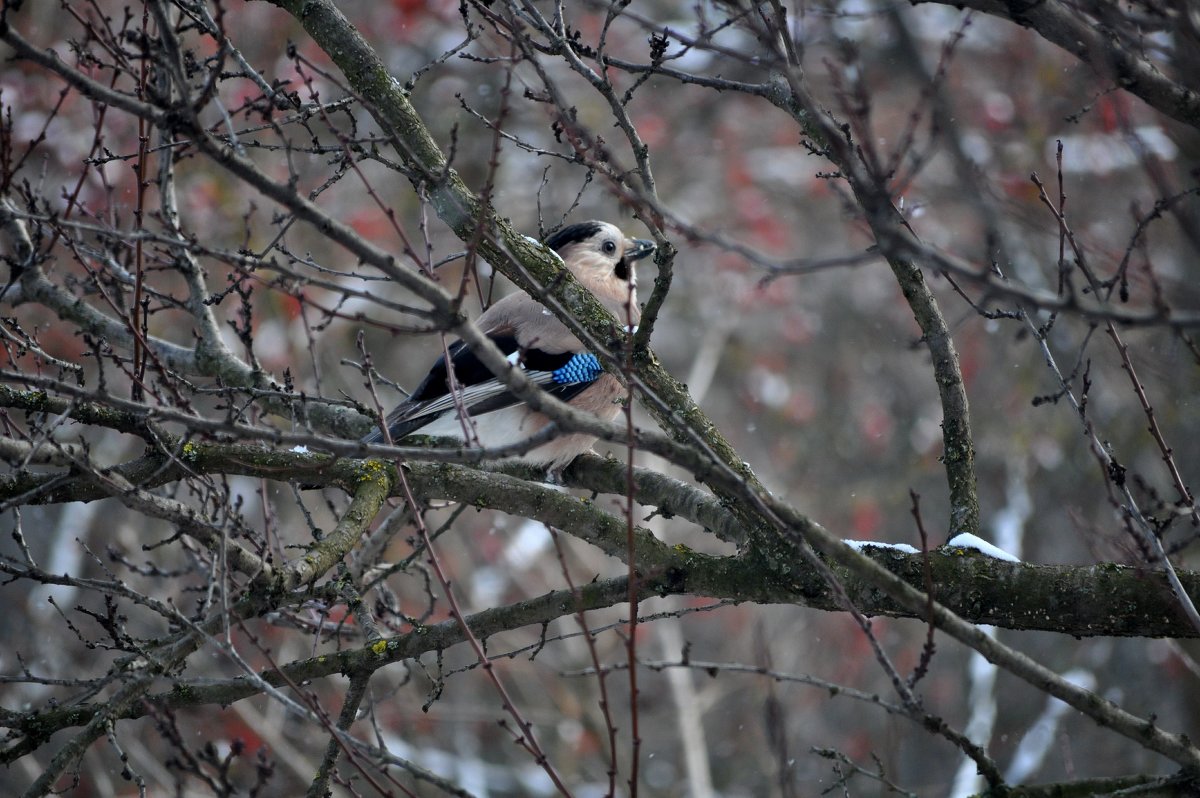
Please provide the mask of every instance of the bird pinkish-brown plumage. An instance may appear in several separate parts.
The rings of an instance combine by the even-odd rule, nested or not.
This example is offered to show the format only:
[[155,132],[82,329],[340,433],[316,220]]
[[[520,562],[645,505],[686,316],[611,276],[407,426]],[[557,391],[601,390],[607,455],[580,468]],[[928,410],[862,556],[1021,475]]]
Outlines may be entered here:
[[[466,345],[459,340],[449,347],[450,367],[442,356],[410,397],[387,415],[386,422],[393,443],[410,434],[457,438],[488,449],[519,444],[545,429],[551,420],[519,401],[477,358]],[[516,293],[497,301],[478,318],[476,325],[533,381],[574,408],[611,421],[619,414],[622,388],[617,378],[602,371],[598,360],[557,318],[526,293]],[[574,277],[620,320],[636,327],[640,313],[636,299],[635,262],[654,252],[653,242],[628,238],[614,224],[592,221],[567,226],[548,237],[544,243],[559,254]],[[563,434],[525,453],[516,459],[557,470],[591,448],[596,438],[583,434]],[[384,442],[385,434],[378,428],[362,440],[368,443]],[[450,371],[457,391],[450,393]]]

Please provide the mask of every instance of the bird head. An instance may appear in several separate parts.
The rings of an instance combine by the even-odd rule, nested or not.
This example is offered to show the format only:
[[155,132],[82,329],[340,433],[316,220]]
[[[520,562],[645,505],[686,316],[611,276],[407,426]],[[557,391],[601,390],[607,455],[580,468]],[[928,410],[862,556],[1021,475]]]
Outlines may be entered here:
[[635,262],[648,256],[656,250],[653,241],[628,238],[614,225],[599,221],[588,221],[567,226],[549,236],[544,243],[559,254],[567,266],[586,287],[602,299],[608,298],[624,301],[637,286]]

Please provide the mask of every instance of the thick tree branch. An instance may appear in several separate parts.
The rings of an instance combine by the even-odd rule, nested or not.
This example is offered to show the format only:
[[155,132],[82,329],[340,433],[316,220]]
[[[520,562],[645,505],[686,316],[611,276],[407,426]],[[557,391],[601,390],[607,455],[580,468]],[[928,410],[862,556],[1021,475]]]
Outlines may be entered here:
[[[982,623],[1012,623],[1014,607],[1022,620],[1013,628],[1042,629],[1050,622],[1059,626],[1079,624],[1073,634],[1121,635],[1125,629],[1141,635],[1146,627],[1195,635],[1168,595],[1169,589],[1158,576],[1119,566],[1080,568],[1018,565],[982,557],[957,554],[933,554],[937,584],[958,585],[939,595],[968,618],[972,606],[978,610],[975,620]],[[345,673],[367,673],[391,664],[449,648],[466,639],[458,622],[449,620],[352,649],[324,654],[259,674],[263,682],[276,688]],[[468,625],[476,636],[484,639],[502,631],[540,624],[584,610],[604,608],[627,597],[627,583],[624,576],[583,585],[575,591],[562,590],[507,606],[485,610],[468,617]],[[180,685],[147,700],[158,707],[175,708],[230,703],[262,693],[258,678],[239,677],[212,685]],[[799,603],[840,612],[842,604],[817,577],[790,587],[746,583],[754,589],[733,592],[725,598],[777,603]],[[64,728],[89,723],[97,710],[94,706],[45,710],[32,716],[14,712],[4,718],[2,725],[39,737]],[[697,582],[704,582],[706,568],[690,569],[684,562],[662,574],[648,573],[638,582],[641,598],[692,593]],[[848,590],[862,609],[872,615],[907,616],[870,584],[859,582],[852,573],[841,571]],[[920,555],[903,555],[887,549],[873,549],[870,558],[912,584],[923,584],[923,566]],[[1110,595],[1112,603],[1092,614],[1092,603],[1077,600],[1082,590],[1096,597],[1100,604]],[[129,705],[119,717],[140,718],[147,708],[141,703]],[[1200,573],[1184,575],[1194,590],[1200,590]],[[1031,592],[1036,598],[1029,603],[1023,598]]]
[[[966,620],[1015,629],[1053,631],[1076,636],[1191,637],[1197,635],[1174,599],[1162,573],[1124,566],[1041,566],[1009,563],[950,550],[929,555],[939,602]],[[339,527],[309,554],[284,567],[288,585],[310,583],[328,573],[378,501],[385,485],[397,497],[401,492],[381,461],[333,460],[242,445],[192,443],[184,445],[186,470],[173,467],[168,459],[157,454],[140,459],[136,473],[152,477],[143,490],[194,474],[219,473],[362,488],[362,510],[345,512]],[[625,559],[625,522],[593,504],[550,488],[501,474],[446,464],[411,463],[405,466],[408,484],[416,497],[446,499],[542,521],[586,540],[612,556]],[[797,603],[834,612],[845,609],[831,587],[814,571],[795,569],[789,578],[767,578],[753,557],[701,555],[685,547],[666,547],[646,531],[639,531],[637,561],[642,572],[669,586],[666,592],[772,603]],[[923,619],[927,613],[924,599],[913,606],[881,594],[868,574],[846,566],[859,556],[837,541],[831,560],[848,595],[865,614]],[[660,507],[701,526],[716,522],[733,529],[707,501],[698,501],[693,488],[664,483],[658,475],[642,473],[636,483],[646,487],[637,500]],[[926,583],[922,556],[908,555],[890,549],[868,548],[869,558],[890,580],[897,579],[920,591]],[[617,474],[604,474],[604,463],[584,462],[567,473],[592,489],[618,491]],[[1190,595],[1200,595],[1200,574],[1180,570],[1179,578]],[[89,496],[65,494],[57,501],[102,499],[107,493],[99,490]],[[136,470],[116,468],[112,472],[130,480]],[[13,485],[0,485],[0,499],[10,495]]]

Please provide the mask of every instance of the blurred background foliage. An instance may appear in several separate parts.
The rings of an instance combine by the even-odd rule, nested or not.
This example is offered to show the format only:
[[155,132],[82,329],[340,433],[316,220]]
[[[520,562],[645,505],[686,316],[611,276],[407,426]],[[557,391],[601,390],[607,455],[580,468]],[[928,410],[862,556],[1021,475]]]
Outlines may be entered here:
[[[920,544],[909,509],[914,490],[936,546],[948,524],[938,401],[926,350],[893,277],[881,259],[796,275],[772,273],[742,254],[688,233],[711,232],[774,259],[861,256],[872,242],[844,188],[803,145],[795,122],[759,99],[653,77],[637,85],[628,108],[653,162],[661,201],[688,229],[668,230],[679,250],[675,281],[652,346],[770,488],[843,537]],[[1029,175],[1055,191],[1059,140],[1068,219],[1100,274],[1113,273],[1141,218],[1165,195],[1195,187],[1197,131],[1156,113],[1078,60],[1012,23],[947,7],[850,1],[797,5],[791,16],[813,89],[836,114],[864,88],[873,142],[884,154],[909,147],[927,156],[895,197],[921,239],[980,264],[997,256],[979,218],[979,192],[1004,214],[1006,272],[1037,288],[1055,287],[1060,234]],[[522,63],[511,76],[496,61],[510,52],[487,34],[443,60],[465,37],[456,2],[339,2],[402,83],[414,77],[411,99],[470,186],[490,189],[497,211],[535,238],[566,221],[609,219],[637,237],[646,233],[607,184],[565,154],[533,72]],[[733,672],[687,672],[682,688],[669,672],[647,669],[641,684],[645,795],[685,795],[684,740],[678,727],[681,696],[698,716],[716,796],[815,795],[838,780],[838,767],[813,749],[834,749],[918,795],[949,795],[961,755],[901,718],[812,686]],[[1074,413],[1064,401],[1034,402],[1059,390],[1035,342],[1017,321],[983,319],[937,274],[928,274],[955,336],[971,402],[985,533],[1029,562],[1055,564],[1140,561],[1105,497],[1104,481]],[[498,699],[468,668],[470,652],[455,650],[381,673],[372,695],[381,737],[394,750],[485,796],[546,795],[544,776],[497,725]],[[90,158],[78,201],[99,227],[129,228],[136,195],[137,124],[61,88],[30,63],[12,59],[0,71],[7,163],[23,157],[15,178],[33,192],[65,202]],[[355,362],[359,334],[381,373],[411,389],[443,346],[437,335],[401,334],[375,304],[310,285],[289,292],[263,278],[250,295],[255,359],[311,395],[369,400]],[[862,635],[847,617],[791,607],[721,606],[699,599],[648,602],[643,610],[679,616],[638,630],[646,659],[731,662],[816,677],[886,697],[890,690]],[[328,152],[282,151],[271,130],[244,134],[255,161],[277,178],[294,169],[300,191],[381,247],[399,248],[388,210],[416,238],[424,218],[435,259],[464,247],[423,208],[364,108],[353,103],[288,134]],[[927,707],[961,728],[981,700],[996,702],[990,752],[1006,767],[1041,733],[1032,782],[1170,769],[1071,712],[1054,719],[1052,702],[1002,674],[986,698],[970,696],[967,652],[943,645],[922,688]],[[576,635],[574,619],[487,640],[490,653],[521,652],[503,665],[519,701],[550,741],[552,759],[573,785],[602,785],[605,757],[594,678],[575,674],[591,662],[577,635],[537,648],[540,635]],[[999,632],[1006,641],[1169,728],[1200,736],[1197,678],[1177,644],[1154,640],[1072,639],[1045,633]],[[430,525],[453,521],[438,545],[468,610],[477,610],[564,586],[551,537],[540,523],[487,512],[431,510]],[[1091,420],[1132,476],[1149,512],[1164,516],[1175,493],[1113,346],[1084,320],[1064,318],[1049,340],[1063,369],[1089,368]],[[176,164],[183,227],[211,247],[258,250],[280,235],[293,255],[345,270],[345,254],[312,228],[282,225],[271,204],[201,157]],[[171,534],[112,502],[22,510],[49,571],[98,571],[80,545],[170,570],[171,552],[142,553],[144,542]],[[178,713],[183,742],[264,747],[276,766],[268,795],[292,795],[309,777],[323,742],[262,697],[226,708]],[[1184,478],[1200,472],[1200,377],[1194,344],[1166,328],[1123,331]],[[345,97],[337,71],[290,16],[266,3],[230,2],[222,20],[248,62],[307,101]],[[103,652],[75,651],[44,589],[24,596],[7,590],[0,663],[9,675],[28,663],[44,674],[66,674]],[[1179,309],[1200,305],[1196,251],[1174,218],[1150,224],[1133,257],[1131,299],[1148,305],[1157,290]],[[86,48],[79,19],[122,21],[123,4],[29,3],[7,15],[31,40],[64,55]],[[306,539],[293,490],[283,484],[230,477],[244,517],[279,536],[282,549]],[[634,162],[601,97],[558,62],[544,64],[586,125],[627,165]],[[662,1],[631,4],[629,13],[661,30],[695,33],[697,12],[719,19],[727,6]],[[877,620],[873,629],[902,670],[915,665],[926,629],[917,621]],[[96,749],[71,796],[131,794],[110,751]],[[679,70],[761,82],[763,67],[716,52],[693,51],[671,65]],[[74,330],[31,308],[20,309],[49,352],[83,360],[89,348]],[[413,616],[447,617],[417,570],[388,581],[402,609]],[[267,626],[255,632],[278,662],[339,645]],[[607,33],[609,55],[642,63],[651,57],[645,28],[619,18]],[[624,567],[565,535],[566,559],[577,584]],[[151,721],[142,720],[145,736],[130,749],[139,768],[174,783]],[[652,524],[668,541],[727,552],[688,524],[657,517]],[[340,134],[380,150],[335,182]],[[598,37],[605,12],[583,2],[566,6],[585,43]],[[187,316],[164,311],[151,317],[151,333],[188,345]],[[137,454],[140,442],[111,432],[91,441],[113,463]],[[920,76],[941,69],[937,93],[954,128],[930,130],[928,86]],[[224,107],[235,110],[260,91],[247,80],[227,80],[219,88]],[[728,52],[753,53],[759,46],[747,31],[730,27],[715,39]],[[227,263],[205,261],[214,292],[246,283]],[[977,168],[975,183],[964,183],[947,151],[953,135]],[[401,291],[361,270],[359,287],[403,302]],[[621,635],[611,630],[598,638],[604,661],[621,661]],[[0,773],[0,792],[28,782],[27,761]],[[223,320],[241,324],[242,303],[230,292],[216,306]],[[513,290],[481,264],[480,292],[495,296]],[[337,506],[308,501],[318,525],[331,523]],[[886,794],[883,786],[860,776],[849,794]],[[622,618],[621,607],[588,616],[593,627]],[[461,261],[438,272],[448,286],[459,284]],[[334,699],[344,684],[334,679],[310,689]],[[622,707],[624,680],[609,679],[610,702]],[[49,268],[61,277],[79,266],[66,255]],[[635,78],[614,68],[607,75],[622,90]],[[388,556],[398,560],[411,550],[402,534]],[[499,143],[485,121],[499,118],[506,135]],[[641,273],[644,297],[655,275],[649,261]],[[318,310],[337,306],[343,317],[327,321]],[[33,688],[25,685],[20,700],[45,700]]]

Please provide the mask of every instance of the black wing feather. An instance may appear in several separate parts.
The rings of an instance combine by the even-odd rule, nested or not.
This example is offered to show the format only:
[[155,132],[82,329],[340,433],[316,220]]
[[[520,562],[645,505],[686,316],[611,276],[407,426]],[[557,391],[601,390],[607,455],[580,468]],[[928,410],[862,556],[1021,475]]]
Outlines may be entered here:
[[[448,348],[457,384],[465,387],[492,379],[494,375],[482,364],[470,348],[463,341],[459,340],[451,344]],[[411,395],[409,401],[420,402],[432,400],[449,393],[449,376],[445,353],[435,362],[426,376]],[[517,350],[516,338],[512,336],[497,336],[492,339],[506,356]]]
[[[445,411],[422,413],[420,406],[446,397],[450,394],[449,376],[444,353],[433,365],[426,376],[406,401],[392,411],[388,417],[391,437],[395,441],[427,424]],[[460,340],[447,347],[456,383],[461,391],[495,381],[495,376],[480,360],[471,348]],[[529,371],[552,372],[567,364],[573,356],[572,352],[550,353],[532,347],[521,352],[520,361]],[[466,409],[473,416],[507,407],[519,403],[520,399],[506,390],[500,393],[470,404]],[[567,385],[546,387],[547,392],[563,401],[568,401],[587,387],[590,383],[575,383]],[[507,357],[519,351],[520,347],[515,336],[505,334],[488,336]],[[382,430],[375,429],[361,440],[369,444],[383,441]]]
[[[493,380],[495,376],[479,359],[472,349],[460,340],[450,345],[449,350],[455,381],[461,389]],[[411,395],[409,402],[423,402],[436,399],[449,393],[449,377],[445,355],[441,355],[427,375]],[[521,353],[521,361],[527,369],[539,371],[554,371],[568,363],[574,353],[566,352],[553,354],[532,347]],[[520,349],[516,337],[511,335],[488,336],[507,357]]]

